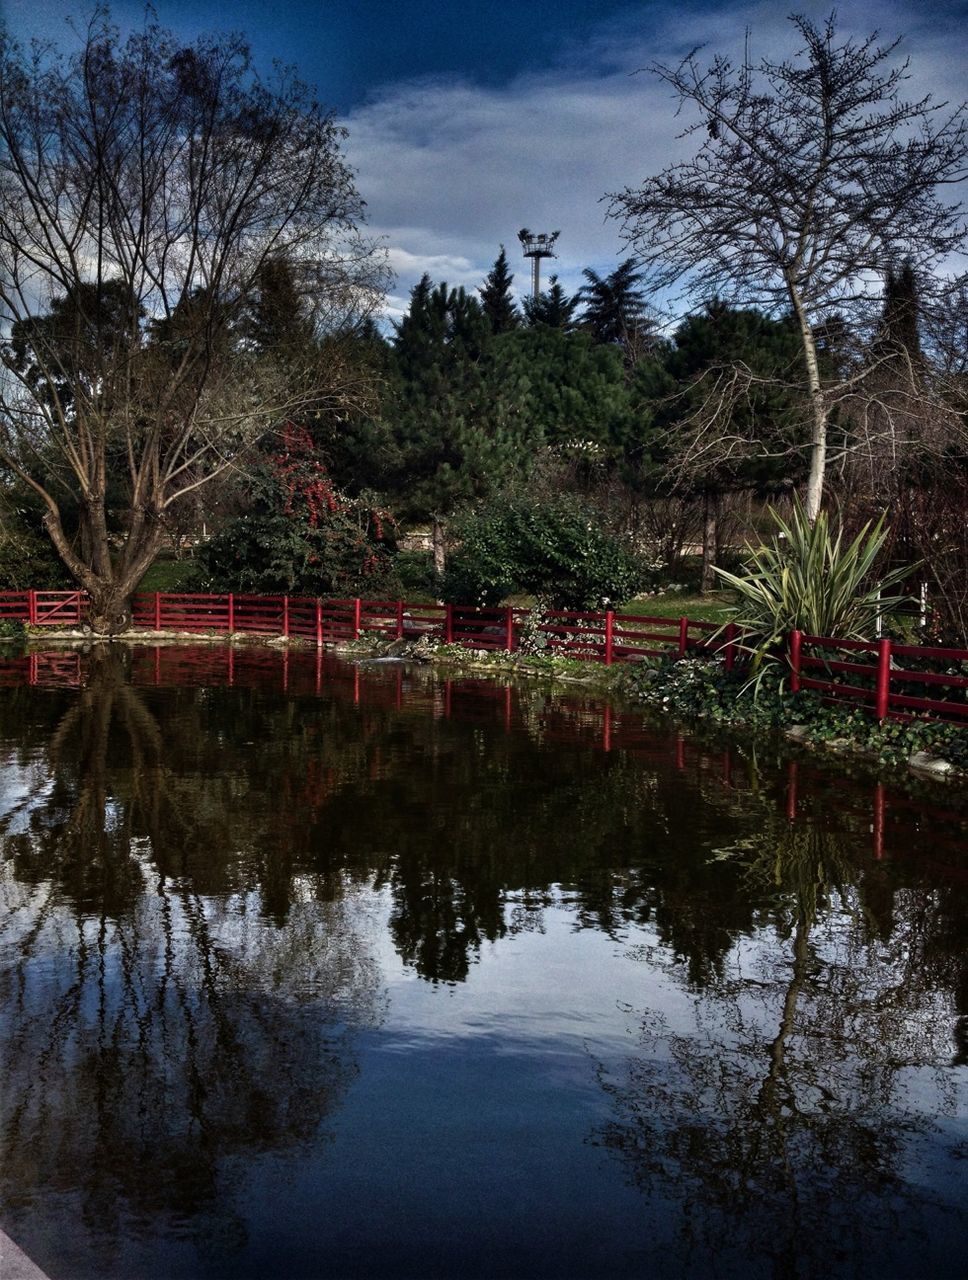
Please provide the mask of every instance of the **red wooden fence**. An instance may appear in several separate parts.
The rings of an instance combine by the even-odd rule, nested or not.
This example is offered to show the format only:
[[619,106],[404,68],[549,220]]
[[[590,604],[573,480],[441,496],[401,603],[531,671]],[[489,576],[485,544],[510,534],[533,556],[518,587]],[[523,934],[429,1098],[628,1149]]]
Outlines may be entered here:
[[[283,596],[141,593],[132,598],[133,621],[136,627],[194,633],[252,634],[305,640],[318,646],[373,635],[401,639],[427,634],[473,650],[514,652],[519,646],[530,611],[507,606],[490,608],[353,599],[335,600]],[[790,637],[791,690],[812,689],[829,699],[851,702],[883,718],[909,719],[919,713],[968,725],[968,650],[904,645],[887,640],[872,642],[816,637],[793,632]],[[534,626],[549,653],[610,664],[650,657],[684,658],[689,652],[716,653],[730,670],[742,651],[732,623],[722,631],[710,622],[613,612],[550,610]],[[15,619],[37,626],[77,626],[86,606],[86,593],[30,591],[0,593],[0,619]]]
[[[299,597],[152,593],[133,597],[134,625],[156,630],[258,634],[302,638],[321,644],[357,639],[365,635],[379,635],[389,639],[415,638],[424,633],[474,650],[517,651],[529,610],[509,607],[490,608],[356,599],[328,600]],[[648,656],[683,656],[690,650],[709,649],[709,637],[718,627],[710,622],[622,614],[552,610],[544,613],[536,628],[549,652],[610,663]],[[730,627],[724,639],[713,646],[723,650],[731,668],[736,650],[734,629]]]
[[[810,636],[794,631],[790,638],[791,690],[813,689],[828,699],[852,701],[860,707],[873,712],[877,719],[910,720],[918,711],[959,724],[968,724],[968,651],[951,648],[905,645],[886,638],[873,642]],[[947,696],[922,696],[935,691]],[[942,664],[946,670],[930,669]]]
[[78,626],[87,607],[87,593],[80,591],[46,591],[27,590],[0,592],[0,619],[21,621],[34,626]]

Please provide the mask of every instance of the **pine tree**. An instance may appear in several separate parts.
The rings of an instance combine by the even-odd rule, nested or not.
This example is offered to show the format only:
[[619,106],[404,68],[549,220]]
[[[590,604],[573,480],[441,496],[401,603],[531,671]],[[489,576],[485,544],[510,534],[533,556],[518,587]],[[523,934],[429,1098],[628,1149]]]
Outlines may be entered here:
[[501,245],[499,254],[483,285],[479,291],[484,312],[490,324],[492,333],[496,335],[509,331],[518,327],[520,323],[520,314],[514,301],[511,289],[514,277],[509,268],[505,248]]
[[[633,379],[631,433],[620,445],[626,476],[635,487],[656,494],[676,493],[703,501],[703,590],[709,589],[718,539],[719,506],[724,493],[753,490],[763,492],[789,487],[803,475],[804,457],[798,446],[800,431],[796,397],[790,385],[791,372],[799,370],[796,333],[791,320],[775,320],[758,311],[733,308],[715,298],[699,313],[688,318],[676,330],[671,344],[639,363]],[[733,378],[737,367],[749,372],[751,378]]]
[[537,298],[527,298],[524,303],[524,311],[527,324],[532,327],[542,325],[552,328],[570,331],[575,328],[574,313],[578,305],[578,299],[567,295],[556,275],[551,275],[548,291],[542,291]]
[[603,277],[589,267],[582,272],[586,282],[576,295],[575,302],[585,306],[578,323],[589,330],[597,342],[620,344],[630,364],[650,346],[655,336],[656,324],[649,314],[644,288],[640,287],[644,275],[635,269],[635,259],[627,258],[612,273]]
[[492,345],[495,380],[501,385],[514,388],[518,414],[538,430],[541,439],[550,447],[565,454],[578,448],[592,454],[605,448],[629,408],[628,389],[619,349],[594,343],[587,333],[540,325],[503,336]]
[[385,411],[393,441],[394,463],[388,470],[386,485],[404,517],[433,521],[435,567],[443,571],[446,521],[459,506],[499,488],[511,474],[525,474],[537,448],[536,431],[517,410],[521,395],[514,378],[498,378],[491,348],[495,340],[482,303],[461,288],[433,287],[427,276],[413,289],[408,314],[399,322],[393,344],[392,383]]
[[292,263],[284,258],[266,259],[258,274],[257,287],[248,315],[243,323],[249,337],[263,351],[273,351],[285,354],[303,351],[314,341],[315,335],[306,292],[300,285],[297,271]]

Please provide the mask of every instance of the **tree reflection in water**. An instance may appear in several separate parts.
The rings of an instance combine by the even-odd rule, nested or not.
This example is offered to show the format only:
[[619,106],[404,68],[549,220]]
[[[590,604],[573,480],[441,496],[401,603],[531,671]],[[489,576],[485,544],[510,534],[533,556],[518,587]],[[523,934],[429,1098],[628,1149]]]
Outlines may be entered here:
[[[242,886],[233,893],[203,896],[189,877],[172,872],[193,816],[179,804],[179,784],[164,763],[170,747],[139,692],[126,683],[122,657],[103,650],[92,659],[88,684],[63,714],[49,743],[50,774],[39,770],[35,788],[3,819],[0,1000],[0,1197],[13,1215],[39,1193],[54,1213],[56,1198],[65,1196],[106,1250],[134,1218],[159,1217],[186,1224],[202,1249],[230,1249],[245,1230],[232,1201],[232,1156],[287,1151],[316,1138],[354,1075],[353,1030],[379,1018],[383,1000],[370,942],[355,920],[352,899],[336,892],[331,878],[303,875],[290,884],[288,913],[281,926],[266,915],[258,886]],[[213,847],[216,862],[229,851]]]
[[[620,1076],[601,1068],[600,1077],[614,1104],[614,1119],[598,1138],[624,1158],[630,1177],[646,1194],[667,1199],[683,1272],[702,1275],[711,1257],[724,1274],[768,1274],[780,1277],[862,1273],[887,1266],[887,1274],[918,1274],[889,1265],[933,1221],[954,1240],[964,1236],[964,1210],[944,1192],[959,1183],[962,1148],[941,1136],[944,1118],[964,1114],[968,1082],[947,1070],[959,1060],[951,995],[964,975],[964,917],[952,928],[949,896],[934,889],[904,888],[893,894],[886,919],[859,881],[841,836],[820,826],[791,827],[766,810],[757,835],[714,855],[741,868],[753,898],[773,902],[761,912],[752,939],[740,939],[718,974],[692,990],[688,1013],[677,1022],[639,1009],[639,1048]],[[686,978],[682,963],[667,951],[666,965]]]
[[[174,655],[196,684],[139,689],[160,680],[160,655],[99,650],[84,660],[83,689],[6,689],[0,704],[0,741],[19,780],[0,805],[0,1071],[0,1203],[26,1221],[62,1202],[64,1220],[83,1212],[90,1238],[123,1243],[134,1220],[226,1254],[245,1232],[236,1172],[255,1157],[304,1151],[325,1132],[356,1070],[357,1031],[380,1020],[385,1006],[378,915],[401,964],[429,983],[463,984],[490,943],[542,926],[548,906],[623,948],[630,933],[651,939],[640,970],[659,987],[679,990],[689,1016],[632,1011],[641,1040],[626,1066],[601,1065],[614,1121],[596,1138],[623,1155],[630,1178],[679,1224],[683,1269],[703,1274],[709,1259],[747,1258],[779,1274],[827,1273],[832,1239],[844,1260],[876,1252],[878,1236],[908,1228],[904,1210],[920,1197],[917,1221],[934,1222],[928,1200],[944,1198],[943,1142],[928,1127],[960,1105],[952,1063],[963,1062],[968,994],[965,911],[956,890],[924,868],[929,839],[912,822],[910,859],[872,859],[866,794],[857,814],[806,814],[810,793],[790,804],[781,771],[719,756],[668,731],[629,726],[624,750],[613,723],[607,750],[593,709],[545,691],[497,705],[471,686],[412,685],[405,700],[381,679],[340,668],[322,676],[314,658],[213,650],[203,661],[228,666],[230,689],[200,679],[197,650]],[[525,975],[556,1009],[562,996],[540,963]],[[920,1146],[932,1146],[934,1190],[916,1191]],[[468,1104],[501,1129],[478,1097]]]

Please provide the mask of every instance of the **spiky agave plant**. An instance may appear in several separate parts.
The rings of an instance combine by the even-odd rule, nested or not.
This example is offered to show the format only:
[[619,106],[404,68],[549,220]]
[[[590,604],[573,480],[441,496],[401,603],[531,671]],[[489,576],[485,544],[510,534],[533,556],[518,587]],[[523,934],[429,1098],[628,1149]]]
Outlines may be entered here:
[[893,612],[907,597],[891,593],[916,566],[905,566],[878,577],[874,567],[887,537],[884,514],[875,522],[866,523],[851,543],[844,545],[842,529],[832,532],[827,514],[821,511],[812,527],[799,500],[795,498],[792,518],[788,522],[772,508],[769,513],[777,528],[770,542],[757,548],[748,547],[749,558],[740,575],[716,568],[718,577],[737,594],[732,621],[743,635],[742,645],[751,655],[749,686],[758,692],[765,672],[774,661],[786,661],[786,638],[793,629],[811,635],[864,640],[874,638],[878,619]]

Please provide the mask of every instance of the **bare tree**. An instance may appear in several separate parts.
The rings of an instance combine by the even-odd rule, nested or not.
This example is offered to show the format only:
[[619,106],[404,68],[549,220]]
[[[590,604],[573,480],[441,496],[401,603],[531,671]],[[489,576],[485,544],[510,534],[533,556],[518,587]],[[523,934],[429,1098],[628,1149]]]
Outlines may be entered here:
[[809,413],[810,463],[806,497],[807,515],[814,520],[820,508],[827,460],[828,421],[844,386],[822,366],[820,333],[839,317],[869,319],[885,270],[905,258],[924,277],[964,245],[965,225],[959,205],[942,197],[943,189],[967,176],[968,130],[964,106],[951,110],[927,96],[912,102],[901,98],[908,65],[894,60],[897,41],[881,46],[876,33],[861,41],[837,39],[833,15],[821,29],[800,15],[791,18],[804,44],[790,61],[752,63],[748,54],[739,67],[719,56],[704,70],[695,51],[678,66],[652,68],[678,95],[681,110],[690,109],[698,116],[686,129],[686,136],[703,135],[696,155],[612,197],[612,214],[623,221],[625,236],[660,287],[682,282],[694,296],[717,296],[793,312],[801,342]]
[[[153,24],[122,43],[103,10],[96,11],[79,50],[67,57],[35,46],[31,54],[0,34],[0,461],[42,498],[47,531],[72,576],[91,594],[94,629],[111,633],[127,624],[127,599],[162,544],[166,514],[181,500],[236,463],[253,439],[307,405],[337,404],[358,390],[346,351],[337,338],[374,307],[382,281],[380,256],[358,234],[363,206],[341,151],[342,132],[291,72],[279,67],[268,81],[257,76],[239,37],[207,37],[186,48]],[[313,297],[315,341],[281,355],[252,339],[248,320],[270,263],[286,261]]]

